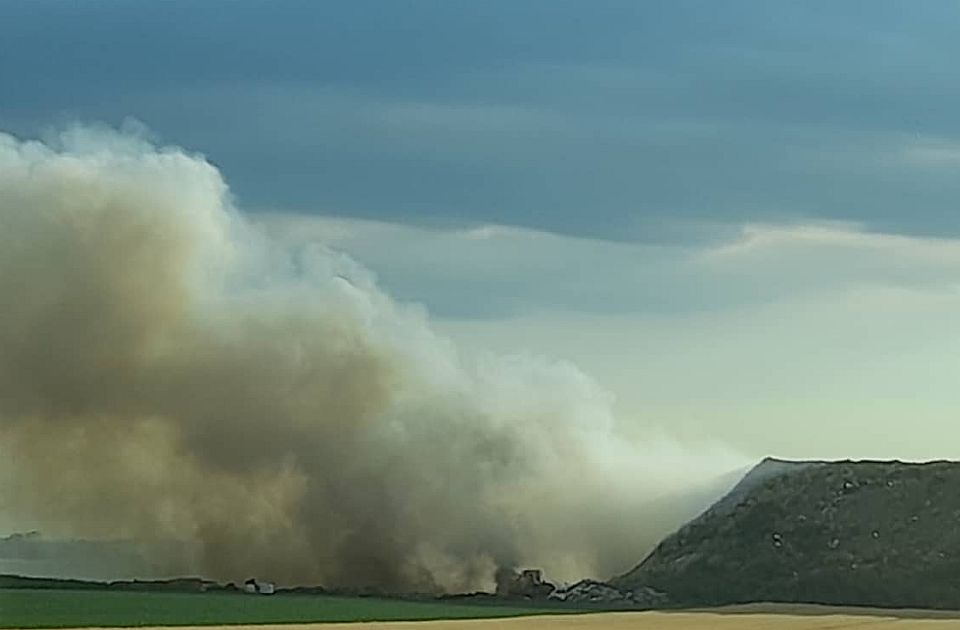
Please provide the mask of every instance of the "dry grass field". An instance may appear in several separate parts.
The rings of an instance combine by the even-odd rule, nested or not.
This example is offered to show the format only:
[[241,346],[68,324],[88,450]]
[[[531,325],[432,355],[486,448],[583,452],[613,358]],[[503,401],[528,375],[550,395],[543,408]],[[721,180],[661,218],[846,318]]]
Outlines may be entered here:
[[[935,618],[919,618],[910,612],[904,617],[846,614],[810,614],[809,610],[797,614],[774,613],[705,612],[662,613],[658,612],[585,614],[581,615],[550,615],[520,618],[398,622],[264,625],[244,626],[244,630],[537,630],[757,630],[769,628],[779,630],[841,630],[846,628],[893,630],[935,630],[960,627],[960,618]],[[188,630],[235,630],[238,626],[199,626]],[[139,630],[163,630],[160,628],[142,628]]]

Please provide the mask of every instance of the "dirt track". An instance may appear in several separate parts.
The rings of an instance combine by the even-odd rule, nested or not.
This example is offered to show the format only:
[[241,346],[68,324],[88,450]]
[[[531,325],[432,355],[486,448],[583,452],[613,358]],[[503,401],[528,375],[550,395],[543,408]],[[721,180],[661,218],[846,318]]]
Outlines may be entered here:
[[[851,628],[905,630],[935,630],[960,627],[960,619],[910,619],[872,616],[835,615],[739,614],[733,613],[615,613],[532,617],[503,619],[409,622],[395,622],[316,624],[300,624],[277,626],[245,626],[244,630],[469,630],[626,630],[750,630],[769,628],[780,630],[837,630]],[[233,630],[236,626],[207,626],[189,630]]]

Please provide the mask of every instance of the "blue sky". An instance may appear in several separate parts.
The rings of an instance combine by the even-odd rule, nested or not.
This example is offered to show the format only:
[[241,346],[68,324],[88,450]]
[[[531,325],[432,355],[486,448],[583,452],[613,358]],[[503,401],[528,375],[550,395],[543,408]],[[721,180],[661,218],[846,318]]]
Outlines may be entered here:
[[159,141],[202,153],[222,170],[242,210],[283,240],[324,242],[349,252],[375,271],[389,292],[427,305],[439,327],[467,348],[524,351],[576,361],[617,395],[622,418],[641,435],[658,432],[724,442],[750,453],[795,456],[960,456],[938,437],[955,431],[960,265],[960,48],[956,36],[960,5],[946,1],[656,2],[553,1],[131,2],[0,2],[0,129],[28,138],[77,122],[118,126],[130,118],[141,121]]

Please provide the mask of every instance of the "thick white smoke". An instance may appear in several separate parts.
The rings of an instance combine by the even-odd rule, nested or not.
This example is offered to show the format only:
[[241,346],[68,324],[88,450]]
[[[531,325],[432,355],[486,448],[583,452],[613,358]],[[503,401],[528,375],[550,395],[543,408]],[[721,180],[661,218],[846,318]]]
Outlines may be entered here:
[[496,566],[534,564],[563,579],[628,569],[667,524],[643,508],[650,500],[691,480],[741,464],[737,458],[694,458],[675,446],[660,444],[639,450],[617,438],[608,395],[571,365],[518,357],[493,357],[467,362],[449,342],[432,333],[422,309],[393,302],[359,264],[320,246],[289,251],[265,238],[235,211],[220,173],[202,158],[114,132],[77,128],[43,144],[0,136],[0,446],[8,458],[7,509],[29,515],[57,533],[89,537],[187,541],[195,551],[167,568],[231,580],[255,574],[289,582],[405,590],[456,590],[488,585]]

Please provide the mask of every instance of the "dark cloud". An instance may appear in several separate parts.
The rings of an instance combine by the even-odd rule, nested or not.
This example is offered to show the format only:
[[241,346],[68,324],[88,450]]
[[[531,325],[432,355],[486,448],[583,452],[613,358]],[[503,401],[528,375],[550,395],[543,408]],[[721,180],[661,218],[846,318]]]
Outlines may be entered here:
[[0,106],[0,123],[27,135],[64,120],[142,120],[164,138],[214,156],[248,206],[277,206],[304,211],[429,224],[503,223],[605,238],[661,241],[687,238],[674,224],[808,218],[856,220],[878,229],[916,234],[960,233],[952,202],[960,192],[952,171],[887,159],[915,138],[953,142],[960,137],[960,78],[952,61],[960,51],[948,26],[959,16],[953,4],[932,2],[906,9],[898,2],[771,4],[763,2],[524,2],[215,2],[199,4],[175,1],[142,6],[119,2],[63,3],[8,3],[1,6],[0,75],[7,92]]

